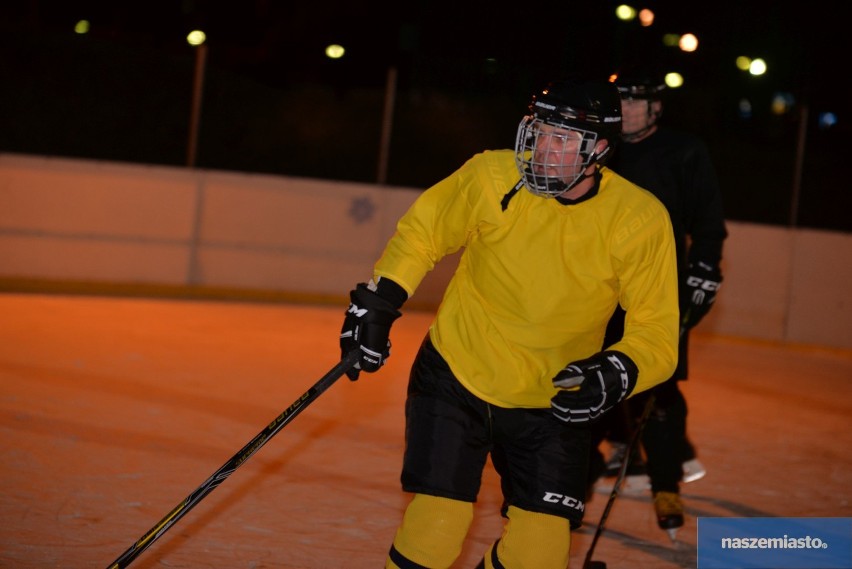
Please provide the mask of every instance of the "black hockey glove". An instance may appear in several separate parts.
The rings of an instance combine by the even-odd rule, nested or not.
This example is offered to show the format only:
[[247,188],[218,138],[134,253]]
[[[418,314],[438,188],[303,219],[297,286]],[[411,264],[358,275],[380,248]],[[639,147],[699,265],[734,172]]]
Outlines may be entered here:
[[[630,358],[621,352],[611,350],[601,352],[589,358],[572,363],[559,372],[553,380],[554,385],[561,389],[551,400],[552,412],[556,418],[567,423],[588,423],[596,420],[630,394],[635,387],[638,375],[638,368]],[[571,391],[565,389],[579,385],[579,389]]]
[[390,353],[391,344],[389,338],[391,324],[402,315],[390,302],[369,289],[365,283],[360,283],[350,293],[351,302],[347,311],[340,336],[340,347],[343,355],[358,348],[361,352],[361,356],[357,363],[345,373],[353,381],[358,379],[360,371],[373,373],[383,366]]
[[690,329],[697,325],[711,309],[722,281],[721,271],[718,265],[713,265],[699,261],[699,262],[690,263],[685,283],[685,290],[681,296],[681,322],[684,329]]

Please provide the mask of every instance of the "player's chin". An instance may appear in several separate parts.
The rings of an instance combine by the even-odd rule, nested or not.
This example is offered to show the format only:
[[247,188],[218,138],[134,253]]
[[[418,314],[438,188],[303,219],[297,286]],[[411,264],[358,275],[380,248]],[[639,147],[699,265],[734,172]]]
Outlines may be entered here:
[[544,167],[540,168],[534,169],[536,175],[548,178],[555,181],[558,180],[567,183],[567,181],[573,177],[575,173],[572,169],[561,167]]

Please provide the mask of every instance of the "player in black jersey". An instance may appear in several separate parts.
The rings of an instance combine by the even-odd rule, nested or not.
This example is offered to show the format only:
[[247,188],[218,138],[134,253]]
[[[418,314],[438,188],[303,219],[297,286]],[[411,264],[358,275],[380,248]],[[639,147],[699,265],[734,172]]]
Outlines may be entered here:
[[[670,215],[676,242],[681,323],[677,368],[669,380],[625,403],[627,414],[621,409],[609,414],[596,428],[609,430],[608,438],[615,448],[624,448],[630,426],[618,422],[625,417],[641,417],[646,397],[654,395],[654,407],[642,433],[642,440],[658,524],[674,537],[676,529],[685,523],[679,489],[681,481],[690,481],[703,476],[704,470],[688,437],[686,428],[687,404],[677,383],[688,378],[688,350],[690,330],[697,325],[712,307],[722,279],[720,263],[724,241],[727,235],[719,186],[707,147],[698,137],[658,123],[663,111],[663,96],[667,88],[663,76],[651,67],[633,67],[620,72],[615,80],[622,99],[623,126],[622,141],[608,165],[619,174],[651,192],[664,204]],[[608,328],[604,346],[616,342],[623,332],[624,311],[618,308]],[[593,456],[593,462],[603,460]]]

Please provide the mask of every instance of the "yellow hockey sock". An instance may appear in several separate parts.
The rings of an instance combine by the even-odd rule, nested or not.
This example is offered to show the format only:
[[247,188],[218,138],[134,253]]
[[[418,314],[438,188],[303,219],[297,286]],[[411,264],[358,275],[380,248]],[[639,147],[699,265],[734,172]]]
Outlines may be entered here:
[[[568,566],[570,546],[570,525],[567,519],[551,515],[532,512],[510,506],[507,513],[507,521],[501,539],[486,552],[484,559],[484,568],[491,569],[509,568],[514,569],[564,569]],[[491,559],[495,545],[500,566],[495,566]]]
[[386,563],[386,569],[397,569],[401,566],[393,561],[394,554],[401,556],[405,562],[410,562],[433,569],[449,568],[459,556],[473,517],[473,503],[421,494],[415,494],[404,515],[402,523],[398,529],[393,544],[393,550]]

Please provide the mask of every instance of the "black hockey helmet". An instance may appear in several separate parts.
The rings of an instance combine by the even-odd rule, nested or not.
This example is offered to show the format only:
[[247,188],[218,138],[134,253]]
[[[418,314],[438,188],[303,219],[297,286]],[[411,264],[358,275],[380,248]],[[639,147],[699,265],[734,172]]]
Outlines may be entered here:
[[[622,130],[622,139],[626,142],[635,142],[641,140],[653,131],[663,112],[663,94],[666,90],[666,85],[663,73],[647,65],[626,67],[614,74],[614,81],[623,100],[628,101],[646,101],[647,111],[647,117],[642,127],[637,127],[634,120],[627,120],[627,127]],[[629,133],[626,128],[634,129]]]
[[549,83],[542,91],[532,97],[529,109],[532,114],[547,124],[560,127],[588,130],[597,133],[599,138],[607,139],[612,144],[618,140],[621,130],[621,107],[619,91],[612,83],[604,81],[582,81],[564,80]]
[[630,67],[619,71],[614,76],[614,81],[622,98],[629,99],[661,100],[662,94],[667,88],[663,74],[654,69],[646,67]]
[[[515,148],[517,166],[525,181],[525,185],[532,193],[545,197],[555,197],[572,188],[587,177],[584,170],[593,164],[603,164],[613,152],[621,134],[621,99],[617,88],[613,83],[601,80],[564,80],[550,83],[532,97],[528,107],[529,114],[522,119],[518,129]],[[549,128],[556,128],[579,139],[579,152],[573,156],[564,156],[555,164],[552,154],[543,159],[538,137]],[[597,151],[599,140],[606,140],[609,144],[601,151]]]

